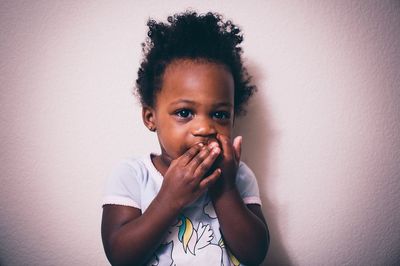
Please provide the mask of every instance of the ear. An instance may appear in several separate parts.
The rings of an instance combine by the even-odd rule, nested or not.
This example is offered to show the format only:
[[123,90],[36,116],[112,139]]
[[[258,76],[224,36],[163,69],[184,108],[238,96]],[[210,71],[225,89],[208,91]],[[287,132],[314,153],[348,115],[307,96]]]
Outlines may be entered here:
[[142,118],[145,125],[150,131],[156,131],[155,110],[151,107],[147,106],[143,106],[142,109]]

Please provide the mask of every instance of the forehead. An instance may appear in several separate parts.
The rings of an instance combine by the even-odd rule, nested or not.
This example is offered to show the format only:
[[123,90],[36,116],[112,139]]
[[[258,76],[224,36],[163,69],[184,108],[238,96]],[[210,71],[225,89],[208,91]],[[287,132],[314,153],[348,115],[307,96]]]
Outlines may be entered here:
[[206,104],[211,104],[215,102],[226,102],[233,106],[234,98],[234,83],[232,75],[228,68],[222,64],[201,60],[193,60],[184,59],[180,60],[177,60],[169,64],[165,70],[163,77],[162,86],[160,91],[157,96],[157,102],[159,103],[178,98],[183,98]]

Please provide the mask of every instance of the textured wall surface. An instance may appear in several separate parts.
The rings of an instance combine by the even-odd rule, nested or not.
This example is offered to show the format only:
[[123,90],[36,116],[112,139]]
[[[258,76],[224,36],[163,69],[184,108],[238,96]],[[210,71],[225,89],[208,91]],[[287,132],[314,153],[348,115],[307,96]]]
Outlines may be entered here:
[[4,1],[0,3],[0,148],[0,265],[107,265],[100,238],[101,198],[104,179],[121,158],[159,150],[155,137],[142,126],[138,103],[131,93],[141,55],[141,43],[145,36],[145,24],[148,16],[163,19],[169,14],[191,7],[203,12],[209,9],[219,11],[242,27],[245,33],[244,49],[246,62],[259,88],[258,94],[249,105],[248,115],[238,121],[236,131],[244,136],[244,159],[254,170],[258,177],[263,203],[263,209],[269,223],[272,241],[265,265],[399,265],[400,259],[400,1],[228,1],[217,3],[210,1]]

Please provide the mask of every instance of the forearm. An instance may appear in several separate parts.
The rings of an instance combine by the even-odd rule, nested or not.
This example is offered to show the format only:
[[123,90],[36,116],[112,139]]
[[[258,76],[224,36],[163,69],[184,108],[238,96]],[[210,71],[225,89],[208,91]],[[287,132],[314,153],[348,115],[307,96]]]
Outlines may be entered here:
[[121,226],[114,234],[111,239],[109,259],[113,265],[141,265],[147,261],[154,253],[157,248],[160,244],[169,228],[176,218],[179,212],[179,210],[172,207],[158,195],[149,206],[145,212],[139,217]]
[[260,264],[265,257],[268,248],[269,240],[269,236],[267,227],[263,220],[256,216],[245,204],[236,188],[234,188],[219,195],[212,195],[214,207],[217,214],[223,236],[226,244],[230,250],[242,263],[252,265]]

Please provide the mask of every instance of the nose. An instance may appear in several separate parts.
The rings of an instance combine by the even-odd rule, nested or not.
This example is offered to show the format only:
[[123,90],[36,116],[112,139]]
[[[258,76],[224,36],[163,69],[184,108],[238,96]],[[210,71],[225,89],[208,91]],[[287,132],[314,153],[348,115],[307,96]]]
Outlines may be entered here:
[[213,119],[197,117],[199,118],[195,119],[197,120],[193,125],[192,131],[192,135],[196,137],[215,137],[217,133],[217,131],[214,124],[214,121],[211,120]]

